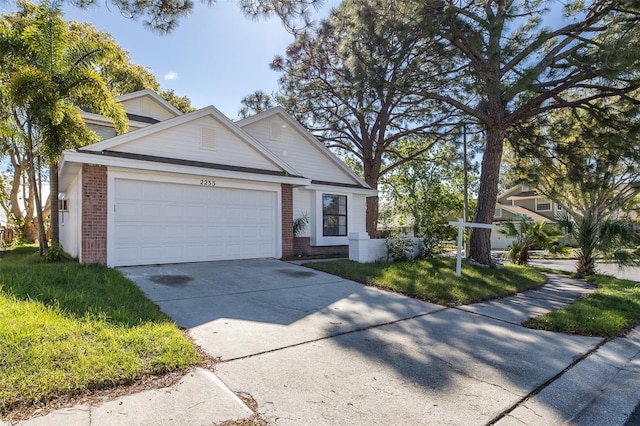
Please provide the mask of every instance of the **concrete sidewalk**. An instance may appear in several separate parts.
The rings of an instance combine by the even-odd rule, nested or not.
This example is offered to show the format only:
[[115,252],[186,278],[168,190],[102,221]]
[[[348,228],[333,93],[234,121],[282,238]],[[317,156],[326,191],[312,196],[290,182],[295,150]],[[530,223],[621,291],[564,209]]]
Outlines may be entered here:
[[[592,291],[586,283],[553,274],[545,287],[499,300],[452,308],[434,305],[353,283],[327,274],[278,261],[252,261],[123,269],[124,273],[180,325],[188,327],[197,343],[211,354],[222,359],[214,374],[197,368],[175,386],[127,396],[96,406],[78,406],[61,410],[19,424],[32,425],[153,425],[212,424],[249,417],[254,414],[236,395],[246,396],[257,404],[256,413],[271,424],[482,424],[529,425],[565,423],[623,425],[640,400],[640,327],[626,337],[603,343],[602,339],[530,330],[519,325],[526,319],[563,306]],[[189,277],[187,285],[169,286],[160,276]]]

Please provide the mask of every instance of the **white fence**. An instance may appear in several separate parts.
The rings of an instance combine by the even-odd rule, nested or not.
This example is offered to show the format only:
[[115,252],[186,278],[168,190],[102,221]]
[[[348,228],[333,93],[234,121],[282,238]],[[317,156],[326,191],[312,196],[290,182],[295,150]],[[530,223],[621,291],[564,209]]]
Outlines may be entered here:
[[[361,263],[369,263],[379,261],[386,261],[388,257],[386,243],[387,239],[370,239],[367,233],[352,233],[348,235],[349,243],[349,259]],[[422,239],[418,238],[413,238],[414,242],[413,253],[412,257],[417,256]]]

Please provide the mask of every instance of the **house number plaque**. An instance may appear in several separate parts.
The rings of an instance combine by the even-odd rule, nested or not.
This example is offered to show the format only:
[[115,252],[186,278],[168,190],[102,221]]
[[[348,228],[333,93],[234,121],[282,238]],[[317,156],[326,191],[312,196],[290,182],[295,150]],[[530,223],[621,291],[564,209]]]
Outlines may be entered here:
[[203,186],[213,187],[215,186],[215,182],[214,180],[204,179],[200,179],[200,185]]

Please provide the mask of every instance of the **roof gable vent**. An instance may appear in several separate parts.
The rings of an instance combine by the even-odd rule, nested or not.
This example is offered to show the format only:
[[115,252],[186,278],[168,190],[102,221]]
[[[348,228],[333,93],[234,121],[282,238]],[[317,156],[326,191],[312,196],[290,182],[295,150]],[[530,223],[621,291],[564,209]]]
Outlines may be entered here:
[[216,129],[211,127],[202,127],[201,130],[201,146],[203,149],[216,150]]
[[281,141],[282,139],[282,134],[283,128],[287,127],[275,121],[271,123],[271,140],[277,141]]

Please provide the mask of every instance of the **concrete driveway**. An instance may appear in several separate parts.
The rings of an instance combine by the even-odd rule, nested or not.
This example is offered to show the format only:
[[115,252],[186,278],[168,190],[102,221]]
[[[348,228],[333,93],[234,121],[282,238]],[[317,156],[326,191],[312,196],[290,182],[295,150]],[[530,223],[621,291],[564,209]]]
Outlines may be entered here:
[[[442,307],[375,289],[296,265],[274,260],[260,260],[121,268],[122,273],[138,284],[144,292],[181,326],[188,328],[196,342],[210,354],[221,359],[214,372],[233,392],[253,398],[262,417],[273,424],[484,424],[496,420],[503,424],[523,424],[504,414],[517,408],[528,411],[522,404],[531,394],[540,390],[579,360],[595,351],[603,340],[526,329],[513,323],[491,317],[491,312]],[[554,405],[559,401],[554,397],[549,402],[537,401],[559,419],[568,420]]]

